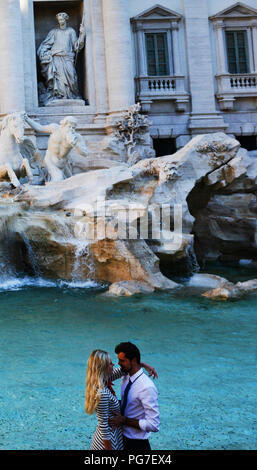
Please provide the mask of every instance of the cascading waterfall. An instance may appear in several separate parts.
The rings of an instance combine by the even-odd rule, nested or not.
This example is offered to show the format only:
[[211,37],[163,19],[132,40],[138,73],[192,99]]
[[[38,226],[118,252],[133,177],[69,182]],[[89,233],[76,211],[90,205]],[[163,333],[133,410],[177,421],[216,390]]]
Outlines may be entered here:
[[0,224],[0,289],[13,285],[15,282],[17,276],[16,271],[11,261],[10,256],[11,255],[10,251],[10,247],[8,243],[9,234],[8,231],[8,224],[10,217],[7,215],[1,215]]
[[[70,233],[71,240],[69,240],[75,247],[75,256],[73,268],[72,273],[72,285],[75,287],[87,287],[91,284],[95,286],[97,284],[90,280],[94,278],[94,265],[93,260],[90,254],[90,245],[91,241],[87,239],[86,232],[88,228],[84,222],[80,222],[75,225],[72,230],[74,234],[72,237]],[[87,279],[85,279],[84,272],[87,272]]]
[[[92,280],[94,277],[94,264],[89,250],[90,246],[90,241],[85,238],[83,233],[78,230],[78,234],[74,229],[74,225],[69,223],[67,218],[60,217],[55,220],[55,224],[56,234],[58,234],[57,239],[61,244],[69,244],[75,246],[74,257],[74,262],[71,277],[71,281],[60,281],[60,285],[65,285],[69,287],[88,288],[97,286],[99,284]],[[85,272],[87,272],[87,276],[85,279]]]
[[[48,280],[44,278],[40,270],[36,247],[34,248],[32,241],[26,231],[28,215],[21,211],[13,211],[13,205],[4,202],[0,208],[0,290],[16,290],[27,286],[50,287],[55,287],[60,286],[90,288],[99,285],[92,281],[94,270],[93,262],[90,256],[89,249],[89,240],[77,238],[74,234],[73,222],[69,223],[69,218],[62,215],[59,217],[48,215],[45,219],[45,227],[54,234],[53,240],[63,245],[68,244],[74,246],[75,259],[71,277],[71,281],[52,280]],[[41,215],[34,212],[29,217],[34,219],[35,223],[35,227],[43,227]],[[85,272],[89,273],[85,279]]]
[[40,270],[38,265],[37,258],[29,240],[25,234],[23,233],[20,234],[20,235],[26,247],[28,258],[30,265],[32,269],[32,273],[34,277],[40,277]]
[[200,267],[197,260],[194,249],[192,244],[189,244],[186,249],[186,266],[187,270],[191,275],[200,271]]
[[87,240],[83,241],[77,241],[76,239],[76,245],[75,258],[73,270],[72,274],[73,280],[81,280],[81,265],[82,257],[85,259],[86,266],[88,267],[89,271],[89,276],[92,272],[92,262],[90,262],[89,243]]
[[15,287],[16,284],[17,286],[17,277],[15,272],[12,266],[8,264],[6,260],[1,256],[0,267],[0,290],[8,288]]
[[[73,239],[72,241],[76,247],[74,264],[72,274],[72,280],[70,284],[71,287],[93,287],[97,285],[94,281],[90,279],[94,277],[94,266],[89,250],[89,240],[83,240]],[[88,271],[88,276],[86,280],[83,274],[84,270]]]
[[[36,258],[31,245],[24,233],[20,233],[21,240],[23,241],[27,251],[27,255],[30,262],[33,276],[27,275],[24,270],[24,265],[21,253],[15,244],[15,238],[11,228],[15,216],[10,210],[10,205],[1,206],[0,210],[1,214],[0,223],[0,291],[13,290],[17,290],[27,286],[33,286],[37,285],[41,286],[51,286],[52,282],[45,281],[39,277],[40,275],[36,260]],[[6,215],[6,212],[11,213]]]

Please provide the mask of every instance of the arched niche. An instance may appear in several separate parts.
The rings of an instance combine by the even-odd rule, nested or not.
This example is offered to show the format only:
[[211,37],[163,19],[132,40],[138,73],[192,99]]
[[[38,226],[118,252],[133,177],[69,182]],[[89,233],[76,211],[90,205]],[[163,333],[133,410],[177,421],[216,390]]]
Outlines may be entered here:
[[[78,36],[79,34],[79,30],[83,17],[83,13],[84,9],[83,0],[63,1],[41,1],[33,1],[34,13],[35,37],[35,46],[37,50],[42,41],[45,39],[50,30],[57,26],[56,14],[60,12],[66,12],[69,16],[68,25],[75,29]],[[78,55],[76,63],[76,67],[78,78],[78,83],[80,95],[85,101],[87,105],[88,102],[86,83],[85,51],[85,50],[82,50]],[[39,61],[37,56],[37,83],[43,82],[42,78]]]

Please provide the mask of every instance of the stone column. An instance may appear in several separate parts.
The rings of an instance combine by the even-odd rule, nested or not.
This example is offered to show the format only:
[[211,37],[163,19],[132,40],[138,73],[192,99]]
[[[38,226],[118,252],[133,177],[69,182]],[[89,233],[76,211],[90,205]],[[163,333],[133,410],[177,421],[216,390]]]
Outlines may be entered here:
[[223,131],[227,128],[220,113],[216,109],[214,83],[215,76],[212,61],[213,60],[211,47],[209,26],[208,13],[208,6],[206,0],[184,0],[184,11],[186,27],[186,41],[189,70],[189,76],[192,106],[192,111],[189,126],[193,134]]
[[253,48],[254,66],[254,72],[257,73],[257,20],[253,20],[251,24],[252,34]]
[[139,70],[139,76],[142,77],[146,77],[148,74],[147,69],[147,65],[145,51],[145,40],[143,28],[143,25],[139,26],[137,29],[138,52]]
[[108,89],[110,113],[118,114],[126,109],[135,102],[134,93],[134,70],[132,56],[132,40],[128,10],[127,0],[103,0],[103,12],[105,43],[105,51],[107,71]]
[[10,0],[6,1],[0,1],[0,22],[1,26],[0,41],[0,110],[1,114],[11,113],[12,112],[25,110],[24,74],[23,61],[22,33],[21,18],[20,4],[19,0]]
[[105,48],[104,37],[103,21],[102,4],[102,0],[91,0],[90,4],[91,6],[91,13],[92,35],[92,41],[94,60],[94,77],[95,83],[96,103],[96,107],[97,115],[94,122],[100,122],[105,120],[105,116],[108,111],[108,90],[107,85],[106,64],[104,52]]
[[178,75],[177,76],[181,75],[180,64],[180,59],[179,42],[179,38],[178,31],[179,27],[178,22],[175,22],[175,21],[171,23],[172,33],[173,56],[174,68],[174,75]]
[[219,20],[214,23],[214,29],[216,33],[216,42],[217,46],[216,48],[217,52],[217,56],[218,74],[222,74],[226,73],[226,69],[225,50],[226,45],[224,42],[223,34],[223,30],[224,24],[222,20]]

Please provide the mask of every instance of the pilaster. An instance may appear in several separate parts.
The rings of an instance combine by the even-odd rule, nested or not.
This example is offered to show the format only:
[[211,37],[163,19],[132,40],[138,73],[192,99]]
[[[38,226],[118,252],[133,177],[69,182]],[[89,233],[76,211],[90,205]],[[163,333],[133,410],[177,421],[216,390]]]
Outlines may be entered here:
[[172,35],[173,56],[174,66],[174,75],[180,75],[181,73],[180,55],[179,44],[179,36],[178,32],[179,28],[178,22],[175,22],[175,21],[171,23]]
[[141,23],[141,26],[137,25],[137,34],[138,48],[137,48],[139,56],[138,60],[139,74],[140,77],[146,77],[147,75],[147,67],[145,51],[145,40],[143,26]]
[[225,46],[224,42],[223,33],[224,24],[223,20],[217,20],[214,24],[214,29],[216,33],[216,42],[217,46],[216,48],[217,52],[217,56],[218,74],[222,74],[226,73],[226,69],[225,50]]
[[257,20],[253,20],[251,23],[252,36],[253,48],[253,59],[254,73],[257,73]]
[[212,59],[207,4],[206,0],[184,0],[184,10],[186,29],[186,39],[188,58],[191,97],[192,101],[192,111],[189,123],[189,128],[193,134],[211,132],[224,131],[227,127],[221,115],[216,109],[214,85],[214,73],[212,65]]
[[102,0],[90,0],[91,12],[92,38],[94,61],[95,95],[96,93],[96,109],[97,115],[94,122],[100,122],[105,121],[106,115],[108,111],[108,91],[107,86],[106,63],[104,53],[105,44],[104,39]]
[[128,12],[127,0],[103,0],[103,14],[105,42],[105,50],[107,73],[108,93],[110,112],[115,114],[119,114],[135,102],[134,82],[133,73],[132,47],[130,23]]
[[23,61],[23,49],[22,30],[20,4],[19,0],[10,0],[6,1],[0,1],[0,22],[1,26],[0,43],[0,109],[2,114],[25,110],[24,72]]

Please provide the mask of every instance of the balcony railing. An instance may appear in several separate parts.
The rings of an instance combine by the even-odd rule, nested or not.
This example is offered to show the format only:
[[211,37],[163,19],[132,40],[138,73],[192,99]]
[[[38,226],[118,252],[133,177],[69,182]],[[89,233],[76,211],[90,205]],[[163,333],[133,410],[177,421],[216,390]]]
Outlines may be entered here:
[[187,104],[189,100],[189,95],[185,89],[185,76],[155,76],[151,77],[136,77],[137,97],[142,103],[147,102],[152,102],[156,100],[167,100],[171,99],[176,101],[177,106],[177,110],[182,111],[186,109]]
[[159,95],[173,95],[177,93],[185,92],[184,80],[184,76],[160,76],[156,77],[140,77],[136,78],[137,85],[137,89],[140,95],[145,95],[149,96],[150,95],[154,96]]
[[257,76],[242,76],[238,77],[232,77],[230,78],[230,82],[231,88],[238,89],[255,88],[256,90],[257,86]]
[[218,90],[217,97],[220,104],[221,109],[226,110],[232,110],[234,102],[237,98],[250,97],[257,96],[257,73],[249,73],[247,74],[221,74],[216,76],[217,78]]
[[240,95],[256,93],[257,89],[257,73],[247,74],[231,74],[217,75],[218,87],[218,93],[226,93],[228,92],[233,93],[239,93]]
[[166,79],[160,78],[162,79],[156,78],[158,79],[148,79],[148,87],[149,91],[159,91],[161,90],[165,92],[165,93],[168,91],[172,91],[176,89],[176,80],[174,79]]

